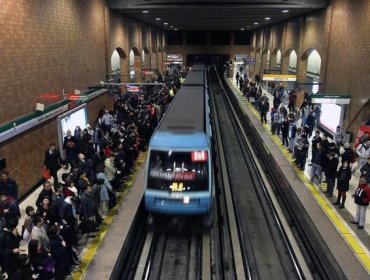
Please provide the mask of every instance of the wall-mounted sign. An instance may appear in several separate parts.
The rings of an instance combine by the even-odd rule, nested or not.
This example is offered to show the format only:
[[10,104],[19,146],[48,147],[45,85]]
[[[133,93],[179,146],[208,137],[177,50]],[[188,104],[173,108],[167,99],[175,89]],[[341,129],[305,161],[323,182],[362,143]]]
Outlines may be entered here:
[[296,75],[282,74],[264,74],[263,76],[263,80],[266,81],[295,81],[297,80]]
[[0,143],[11,138],[40,124],[60,115],[61,114],[82,103],[87,102],[93,98],[107,92],[107,89],[98,89],[100,90],[93,89],[79,95],[85,97],[74,101],[65,100],[60,102],[56,104],[48,105],[43,112],[34,112],[5,124],[0,127]]
[[235,61],[248,61],[250,60],[250,56],[246,54],[236,54],[234,58]]
[[170,65],[177,64],[181,65],[182,63],[182,61],[171,61],[173,62],[167,61],[163,61],[163,65]]
[[140,91],[140,86],[136,85],[132,85],[128,84],[130,85],[126,85],[126,88],[127,92],[134,93],[139,93]]
[[167,57],[167,61],[170,62],[181,62],[183,61],[182,56],[181,54],[168,54]]
[[311,96],[311,101],[312,103],[329,104],[350,104],[351,96],[352,95],[331,95],[319,94],[315,94]]
[[0,133],[0,142],[2,142],[21,133],[34,127],[52,118],[57,116],[66,111],[69,109],[68,104],[66,104],[54,110],[45,113],[40,116],[33,118],[32,118],[25,122],[20,124],[14,123],[13,125],[14,127]]

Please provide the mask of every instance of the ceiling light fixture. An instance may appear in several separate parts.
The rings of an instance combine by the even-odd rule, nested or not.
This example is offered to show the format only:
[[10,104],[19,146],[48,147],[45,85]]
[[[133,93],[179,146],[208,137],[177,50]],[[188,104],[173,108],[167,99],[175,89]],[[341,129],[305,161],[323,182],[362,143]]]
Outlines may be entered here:
[[168,25],[168,23],[166,22],[162,23],[165,25]]
[[265,20],[270,20],[272,18],[268,17],[265,17]]
[[150,12],[148,10],[144,10],[143,9],[142,13],[146,14]]
[[254,25],[258,25],[259,23],[258,22],[254,22]]
[[242,31],[244,31],[244,28],[239,29]]
[[288,13],[290,11],[286,9],[287,10],[282,10],[282,13]]
[[173,29],[176,31],[179,29],[177,28]]
[[154,19],[157,21],[160,21],[162,19],[158,17]]

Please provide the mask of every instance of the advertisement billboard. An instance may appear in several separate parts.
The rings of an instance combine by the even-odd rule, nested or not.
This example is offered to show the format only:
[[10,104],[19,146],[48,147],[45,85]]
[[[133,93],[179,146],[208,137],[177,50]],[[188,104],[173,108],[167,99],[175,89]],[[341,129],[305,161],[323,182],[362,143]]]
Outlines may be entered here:
[[87,110],[86,103],[82,105],[77,107],[72,110],[68,111],[57,118],[58,136],[60,150],[62,150],[64,137],[67,135],[67,131],[70,130],[72,134],[72,136],[77,125],[78,126],[83,130],[86,127],[88,123],[87,114]]
[[342,114],[342,110],[343,110],[342,106],[341,106],[334,104],[327,104],[323,103],[322,105],[321,103],[321,110],[320,119],[319,121],[321,126],[322,126],[328,130],[329,132],[333,133],[336,131],[336,127],[341,124]]

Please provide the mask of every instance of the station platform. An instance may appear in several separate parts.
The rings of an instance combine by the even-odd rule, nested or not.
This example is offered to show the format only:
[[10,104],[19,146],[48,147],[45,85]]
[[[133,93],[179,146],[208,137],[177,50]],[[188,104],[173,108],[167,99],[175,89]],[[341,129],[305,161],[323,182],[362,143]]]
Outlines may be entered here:
[[[144,193],[145,168],[142,168],[146,158],[146,152],[142,152],[137,159],[132,173],[124,184],[123,190],[117,193],[117,205],[108,212],[100,227],[98,232],[94,233],[95,237],[89,239],[86,234],[80,236],[77,250],[80,254],[81,263],[67,279],[109,279],[117,258],[119,254],[139,205]],[[19,204],[21,215],[17,229],[20,234],[25,217],[25,210],[28,205],[35,207],[37,198],[42,189],[42,184],[28,196]],[[21,253],[28,254],[28,244],[22,240],[20,246]]]
[[[230,78],[226,80],[237,98],[244,111],[248,116],[263,140],[268,151],[276,161],[289,182],[294,186],[293,190],[300,200],[302,205],[306,210],[315,226],[345,274],[348,279],[370,279],[370,238],[369,234],[370,230],[370,217],[368,214],[366,219],[365,228],[361,230],[357,229],[358,226],[350,223],[354,218],[356,211],[356,206],[351,195],[357,187],[359,177],[358,173],[352,176],[345,206],[345,209],[339,209],[331,203],[336,200],[336,195],[329,199],[324,194],[321,188],[311,183],[309,179],[311,171],[309,166],[310,158],[307,159],[306,166],[304,171],[299,170],[293,163],[292,157],[285,146],[283,146],[280,137],[271,133],[271,119],[269,115],[267,116],[268,124],[262,124],[260,120],[260,114],[246,99],[238,88],[234,79]],[[269,98],[270,108],[273,100],[272,94],[263,89],[263,93]],[[321,187],[326,184],[322,182]]]
[[[244,98],[232,79],[228,79],[227,82],[260,134],[271,154],[279,164],[301,201],[302,205],[307,211],[327,245],[348,279],[370,279],[370,273],[370,215],[367,215],[365,230],[358,230],[356,226],[349,223],[355,215],[356,207],[350,195],[356,188],[359,178],[357,173],[352,178],[345,209],[338,209],[330,203],[337,197],[329,199],[324,195],[320,189],[309,181],[310,168],[307,164],[305,171],[298,170],[292,163],[291,155],[281,143],[281,139],[270,132],[270,124],[262,125],[259,118],[259,114]],[[106,217],[95,238],[84,238],[79,242],[81,263],[69,279],[109,279],[114,266],[138,208],[144,192],[145,169],[143,164],[146,158],[146,153],[141,153],[136,162],[133,174],[129,178],[122,192],[118,193],[117,204]],[[24,219],[26,206],[34,205],[42,186],[24,200],[20,205],[22,217],[19,223],[19,232]],[[262,91],[269,99],[272,105],[272,96],[266,90]],[[22,241],[20,249],[27,250],[26,243]]]

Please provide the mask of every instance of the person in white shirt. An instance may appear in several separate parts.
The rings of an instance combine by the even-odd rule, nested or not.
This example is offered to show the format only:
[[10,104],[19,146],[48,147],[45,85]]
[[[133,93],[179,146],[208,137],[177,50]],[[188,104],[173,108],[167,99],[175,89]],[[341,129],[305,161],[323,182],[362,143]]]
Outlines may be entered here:
[[359,145],[356,149],[356,153],[358,157],[357,160],[357,165],[354,169],[353,167],[352,173],[354,174],[357,169],[361,169],[366,163],[370,155],[370,140],[368,140],[364,143]]
[[340,126],[337,126],[333,136],[333,140],[335,144],[336,144],[339,149],[340,147],[340,145],[341,147],[344,139],[344,134]]
[[106,110],[104,115],[102,117],[102,123],[104,127],[104,128],[106,131],[110,131],[112,127],[113,121],[114,123],[114,119],[113,116],[108,112],[110,111]]

